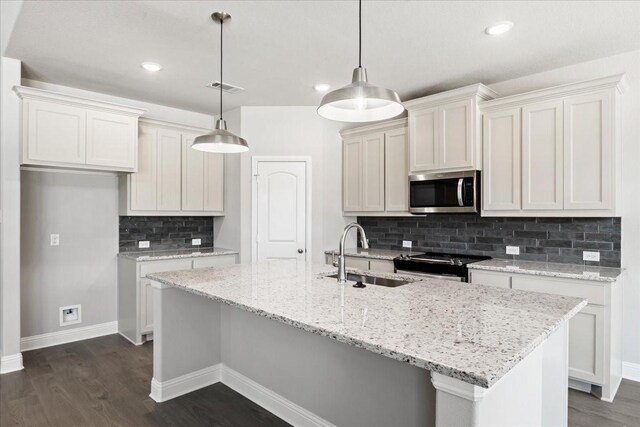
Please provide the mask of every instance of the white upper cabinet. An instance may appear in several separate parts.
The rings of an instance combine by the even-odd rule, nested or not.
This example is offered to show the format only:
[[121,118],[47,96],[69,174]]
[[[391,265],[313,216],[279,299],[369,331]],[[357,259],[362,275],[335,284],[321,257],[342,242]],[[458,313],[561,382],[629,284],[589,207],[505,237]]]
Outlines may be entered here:
[[120,190],[120,215],[153,215],[164,216],[168,215],[219,216],[224,215],[224,154],[205,153],[191,148],[192,141],[199,135],[209,132],[205,129],[199,130],[150,119],[142,119],[139,129],[139,167],[138,172],[121,177]]
[[350,129],[343,131],[343,210],[346,215],[389,215],[408,214],[408,154],[407,119],[398,119],[371,125]]
[[[617,98],[621,92],[624,80],[622,75],[610,77],[507,97],[481,103],[483,113],[484,159],[483,182],[483,214],[514,216],[614,216],[619,214],[616,210],[616,193],[620,188],[620,155],[615,131]],[[521,145],[520,155],[514,150]],[[515,197],[521,193],[521,202]]]
[[410,173],[471,170],[482,169],[480,118],[478,103],[483,100],[493,99],[497,94],[481,83],[405,102],[405,106],[408,111],[409,135],[409,161]]
[[134,172],[137,168],[138,140],[138,117],[145,111],[135,108],[76,97],[28,87],[16,86],[14,90],[22,100],[22,153],[21,164],[26,165],[114,171]]

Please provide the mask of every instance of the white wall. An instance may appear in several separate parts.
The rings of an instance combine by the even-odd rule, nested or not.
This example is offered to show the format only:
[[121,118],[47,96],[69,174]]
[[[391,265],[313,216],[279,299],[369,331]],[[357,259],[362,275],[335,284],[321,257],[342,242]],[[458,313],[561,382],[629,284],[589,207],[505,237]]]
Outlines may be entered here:
[[622,224],[622,266],[628,270],[627,282],[625,282],[623,315],[624,319],[623,359],[627,362],[640,365],[640,198],[637,194],[640,190],[640,168],[637,164],[640,160],[640,50],[626,53],[557,69],[490,85],[500,96],[504,96],[564,84],[599,78],[621,73],[626,73],[628,86],[621,98],[620,106],[621,110],[620,137],[622,144],[622,198],[621,202]]
[[[240,199],[239,204],[235,206],[227,205],[225,220],[217,220],[216,245],[222,246],[218,239],[222,234],[238,229],[236,221],[225,223],[231,218],[240,218],[240,249],[242,263],[251,260],[252,170],[252,156],[310,156],[312,160],[312,240],[311,249],[313,262],[323,262],[324,250],[337,247],[339,234],[347,220],[342,216],[341,185],[341,171],[342,145],[338,131],[341,125],[324,119],[318,115],[314,106],[293,106],[289,107],[240,107],[240,127],[232,130],[247,140],[251,151],[240,155],[240,164],[228,169],[227,191],[237,191],[233,180],[239,181]],[[233,120],[237,125],[237,116]]]

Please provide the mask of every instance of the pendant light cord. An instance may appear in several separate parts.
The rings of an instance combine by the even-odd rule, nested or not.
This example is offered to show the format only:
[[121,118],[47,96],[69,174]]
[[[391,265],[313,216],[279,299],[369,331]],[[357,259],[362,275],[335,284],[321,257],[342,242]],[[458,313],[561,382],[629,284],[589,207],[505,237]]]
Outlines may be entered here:
[[362,0],[359,0],[359,68],[362,68],[361,62],[362,52]]
[[224,119],[223,118],[222,108],[223,102],[222,104],[223,88],[223,25],[224,21],[221,17],[220,22],[221,33],[220,38],[220,89],[219,87],[220,93],[219,97],[220,99],[220,120]]

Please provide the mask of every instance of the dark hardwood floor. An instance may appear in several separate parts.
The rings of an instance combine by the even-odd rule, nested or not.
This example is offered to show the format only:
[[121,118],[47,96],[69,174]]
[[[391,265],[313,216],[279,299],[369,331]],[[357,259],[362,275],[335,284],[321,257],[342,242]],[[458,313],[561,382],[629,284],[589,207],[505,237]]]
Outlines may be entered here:
[[[152,370],[152,343],[135,347],[117,334],[104,337],[37,350],[23,353],[25,370],[0,376],[0,426],[136,426],[287,426],[285,422],[222,384],[216,384],[158,405],[148,397]],[[569,425],[577,427],[640,427],[640,384],[624,380],[613,404],[602,402],[592,396],[572,390],[569,394]]]

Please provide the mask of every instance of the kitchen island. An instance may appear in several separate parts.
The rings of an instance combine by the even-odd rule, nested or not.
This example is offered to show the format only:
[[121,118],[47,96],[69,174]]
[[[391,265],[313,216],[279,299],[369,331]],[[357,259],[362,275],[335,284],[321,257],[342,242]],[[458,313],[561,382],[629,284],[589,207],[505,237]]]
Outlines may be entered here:
[[220,380],[295,425],[474,425],[479,426],[516,425],[567,425],[567,321],[586,304],[585,300],[430,279],[416,281],[394,288],[370,285],[362,289],[341,285],[325,275],[336,272],[332,267],[288,261],[273,261],[265,264],[241,265],[148,274],[153,283],[155,321],[154,370],[150,397],[161,402]]

